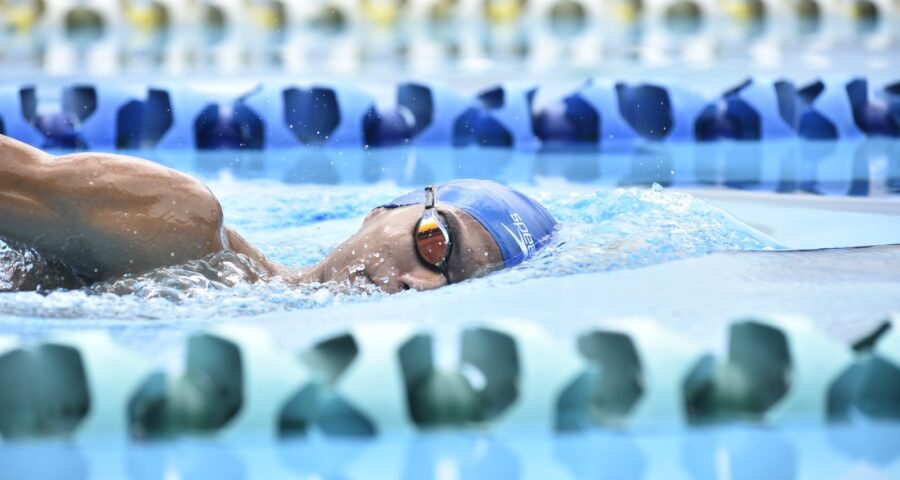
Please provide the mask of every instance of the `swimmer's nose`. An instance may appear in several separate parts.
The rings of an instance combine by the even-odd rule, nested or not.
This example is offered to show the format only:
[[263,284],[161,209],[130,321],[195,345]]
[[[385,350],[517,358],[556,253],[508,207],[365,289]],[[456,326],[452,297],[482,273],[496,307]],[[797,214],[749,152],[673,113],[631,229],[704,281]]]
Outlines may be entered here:
[[435,289],[443,286],[447,284],[445,277],[439,272],[424,271],[420,273],[407,273],[400,276],[401,290],[407,290],[412,289],[422,291]]

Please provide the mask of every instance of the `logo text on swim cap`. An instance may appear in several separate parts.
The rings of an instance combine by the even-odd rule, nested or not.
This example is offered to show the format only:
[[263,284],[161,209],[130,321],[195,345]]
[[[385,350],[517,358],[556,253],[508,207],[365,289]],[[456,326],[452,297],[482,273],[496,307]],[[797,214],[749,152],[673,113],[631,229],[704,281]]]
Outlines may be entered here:
[[510,216],[516,229],[516,233],[504,224],[503,226],[511,235],[525,256],[535,251],[535,246],[533,238],[529,231],[528,227],[517,213],[511,213]]

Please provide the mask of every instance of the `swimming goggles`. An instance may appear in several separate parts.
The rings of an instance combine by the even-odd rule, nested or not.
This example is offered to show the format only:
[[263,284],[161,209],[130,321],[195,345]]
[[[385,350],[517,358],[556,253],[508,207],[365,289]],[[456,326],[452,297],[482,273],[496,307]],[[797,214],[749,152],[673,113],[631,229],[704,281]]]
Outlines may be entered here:
[[451,252],[451,237],[449,231],[435,210],[435,187],[432,185],[425,188],[425,208],[422,216],[416,225],[414,232],[414,239],[418,256],[426,265],[439,271],[443,274],[449,284],[450,280],[446,265]]

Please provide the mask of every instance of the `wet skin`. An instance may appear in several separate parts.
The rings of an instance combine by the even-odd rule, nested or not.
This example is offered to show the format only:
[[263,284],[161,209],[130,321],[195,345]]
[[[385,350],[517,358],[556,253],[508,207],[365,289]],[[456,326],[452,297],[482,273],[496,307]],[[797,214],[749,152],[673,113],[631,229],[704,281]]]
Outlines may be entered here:
[[[80,153],[56,157],[0,134],[0,237],[27,245],[49,258],[59,259],[85,279],[100,281],[182,263],[228,249],[247,256],[271,276],[298,284],[334,281],[373,284],[390,293],[407,289],[426,290],[440,287],[448,283],[442,273],[424,264],[416,254],[412,233],[424,207],[415,205],[391,209],[380,208],[371,211],[358,231],[315,266],[303,270],[274,263],[224,223],[221,206],[210,190],[197,179],[158,164],[133,157],[102,153]],[[437,203],[437,209],[454,237],[448,265],[449,277],[454,283],[502,268],[502,257],[497,245],[482,225],[464,211]]]

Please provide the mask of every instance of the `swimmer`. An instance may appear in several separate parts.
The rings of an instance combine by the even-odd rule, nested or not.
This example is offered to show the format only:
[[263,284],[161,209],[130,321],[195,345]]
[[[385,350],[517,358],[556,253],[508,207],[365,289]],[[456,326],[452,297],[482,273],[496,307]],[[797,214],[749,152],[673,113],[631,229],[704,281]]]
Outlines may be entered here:
[[370,211],[359,230],[319,263],[309,268],[292,268],[275,263],[223,222],[223,210],[212,192],[198,180],[180,172],[143,159],[107,153],[82,153],[54,156],[0,134],[0,238],[32,248],[49,259],[57,259],[88,283],[139,274],[161,267],[180,264],[226,250],[246,256],[268,275],[295,284],[338,282],[372,284],[389,293],[410,289],[429,290],[518,264],[549,242],[557,223],[539,203],[517,191],[491,181],[462,179],[412,192]]

